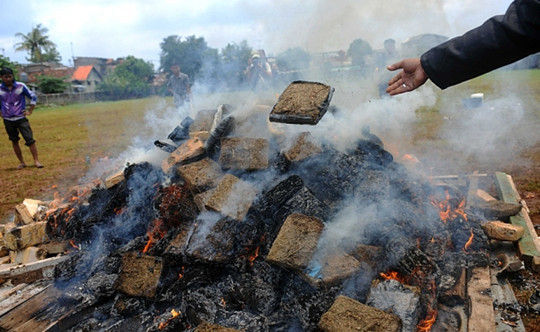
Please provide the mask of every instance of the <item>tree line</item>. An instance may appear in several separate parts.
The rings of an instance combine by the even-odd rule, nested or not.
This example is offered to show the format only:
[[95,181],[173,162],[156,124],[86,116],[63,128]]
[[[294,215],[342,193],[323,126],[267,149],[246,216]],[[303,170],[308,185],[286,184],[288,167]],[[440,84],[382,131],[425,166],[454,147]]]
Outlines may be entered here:
[[[169,73],[170,67],[174,64],[179,65],[184,73],[188,75],[192,83],[196,82],[204,84],[212,90],[216,90],[226,87],[242,87],[246,82],[244,72],[253,53],[253,49],[245,40],[239,43],[231,42],[221,49],[211,48],[203,37],[170,35],[164,38],[160,44],[160,63],[159,68],[155,69],[152,63],[130,55],[123,59],[122,63],[115,67],[112,73],[106,76],[96,89],[102,93],[120,98],[129,97],[143,97],[155,92],[151,84],[156,73]],[[26,60],[32,63],[53,62],[59,63],[62,59],[56,48],[56,44],[50,40],[47,34],[48,30],[39,23],[28,33],[17,33],[16,35],[21,41],[15,45],[16,50],[29,52]],[[302,48],[296,47],[287,50],[277,55],[276,62],[280,70],[285,71],[303,70],[309,67],[311,58],[310,54]],[[38,79],[38,88],[45,93],[64,92],[69,85],[64,78],[58,78],[41,75]],[[371,53],[371,48],[367,42],[359,39],[352,42],[348,51],[354,62],[361,65],[363,57]],[[6,57],[0,56],[0,65],[10,67],[15,70],[17,65]],[[158,93],[166,93],[166,88],[162,87]]]

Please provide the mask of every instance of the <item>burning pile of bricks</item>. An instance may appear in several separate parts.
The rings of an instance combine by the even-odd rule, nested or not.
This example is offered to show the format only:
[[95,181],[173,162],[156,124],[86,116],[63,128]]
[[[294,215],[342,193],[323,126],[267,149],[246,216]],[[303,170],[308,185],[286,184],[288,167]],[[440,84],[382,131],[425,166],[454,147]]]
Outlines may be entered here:
[[[425,178],[411,173],[395,161],[374,135],[358,140],[353,148],[343,152],[305,131],[288,137],[267,120],[270,108],[258,107],[251,112],[237,112],[226,104],[213,110],[200,110],[193,119],[188,117],[168,135],[171,143],[156,141],[156,146],[168,152],[159,168],[146,163],[131,165],[101,181],[74,188],[67,198],[46,202],[27,200],[16,207],[17,222],[2,229],[4,263],[0,268],[0,280],[14,284],[52,278],[57,299],[25,320],[8,321],[1,316],[21,314],[10,309],[0,314],[0,327],[9,329],[25,325],[53,329],[73,329],[233,331],[303,330],[346,331],[362,329],[371,331],[450,330],[491,330],[496,324],[523,325],[517,314],[509,318],[508,306],[494,311],[493,298],[484,291],[489,288],[507,289],[492,280],[502,271],[523,269],[523,262],[503,244],[520,243],[531,231],[511,220],[523,212],[523,207],[499,194],[499,201],[477,186],[482,176]],[[358,234],[344,234],[347,244],[335,243],[336,219],[358,218],[365,225]],[[333,89],[326,89],[327,98],[320,98],[315,108],[304,110],[308,118],[296,112],[292,118],[314,124],[323,116]],[[267,129],[258,137],[242,137],[243,129],[251,124],[264,123]],[[521,255],[534,269],[538,253],[524,244]],[[357,208],[355,218],[339,215],[352,201]],[[290,118],[274,106],[273,115],[282,122]],[[498,303],[504,302],[504,290]]]

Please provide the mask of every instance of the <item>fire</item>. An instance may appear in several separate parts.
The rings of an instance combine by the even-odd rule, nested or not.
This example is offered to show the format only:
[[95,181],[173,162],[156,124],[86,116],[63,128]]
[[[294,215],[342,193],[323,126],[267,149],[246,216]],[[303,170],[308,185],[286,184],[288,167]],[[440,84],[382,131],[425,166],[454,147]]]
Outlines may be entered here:
[[152,222],[152,226],[151,228],[148,232],[149,239],[142,252],[145,253],[152,247],[154,243],[155,243],[165,236],[166,232],[166,231],[162,229],[163,224],[161,220],[160,219],[156,219]]
[[226,307],[226,302],[223,297],[222,299],[221,297],[221,305],[222,307]]
[[183,266],[182,265],[181,270],[178,274],[178,279],[182,279],[184,276],[185,267]]
[[405,278],[404,278],[397,273],[399,272],[394,271],[390,271],[387,273],[380,273],[380,275],[383,279],[387,280],[392,279],[396,280],[401,283],[405,283]]
[[181,314],[181,312],[179,312],[174,309],[172,309],[171,312],[172,317],[171,317],[164,322],[161,322],[158,326],[159,329],[161,330],[168,326],[170,322]]
[[79,246],[76,244],[75,244],[74,240],[70,240],[69,243],[72,247],[78,250],[80,250],[80,246]]
[[259,255],[259,251],[260,247],[256,247],[256,248],[253,254],[248,257],[248,260],[250,264],[250,266],[253,266],[254,262],[254,261]]
[[454,208],[451,203],[450,199],[450,195],[448,191],[449,190],[445,190],[445,200],[440,200],[433,197],[431,200],[432,205],[433,205],[439,209],[439,215],[441,220],[444,223],[455,220],[460,217],[467,222],[467,214],[463,211],[466,204],[466,200],[464,199]]
[[435,322],[438,314],[437,310],[429,309],[427,315],[425,319],[421,320],[417,326],[417,331],[420,332],[426,332],[430,331],[432,326]]
[[465,244],[463,248],[464,251],[466,252],[472,243],[473,241],[474,235],[472,229],[470,229],[470,236],[468,240]]

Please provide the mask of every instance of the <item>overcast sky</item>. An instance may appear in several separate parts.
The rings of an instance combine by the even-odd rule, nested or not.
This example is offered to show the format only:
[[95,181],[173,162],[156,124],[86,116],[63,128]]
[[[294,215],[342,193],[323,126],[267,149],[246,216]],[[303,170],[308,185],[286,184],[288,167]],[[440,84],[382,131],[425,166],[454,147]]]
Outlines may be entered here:
[[420,33],[437,33],[452,37],[479,25],[491,16],[504,13],[511,0],[333,0],[305,1],[283,0],[231,0],[227,2],[215,0],[155,0],[94,0],[80,1],[58,0],[1,0],[0,15],[2,22],[0,29],[0,53],[17,62],[26,63],[26,52],[15,52],[14,45],[21,40],[15,37],[16,32],[28,33],[33,26],[40,23],[49,29],[49,39],[56,44],[64,64],[68,64],[72,56],[91,56],[114,58],[132,55],[151,61],[159,67],[160,42],[169,35],[187,36],[192,35],[203,36],[211,47],[220,48],[231,42],[239,42],[245,39],[253,48],[263,48],[270,54],[282,51],[289,47],[299,46],[314,52],[346,49],[352,40],[359,37],[368,40],[374,48],[381,48],[385,38],[393,38],[400,42]]

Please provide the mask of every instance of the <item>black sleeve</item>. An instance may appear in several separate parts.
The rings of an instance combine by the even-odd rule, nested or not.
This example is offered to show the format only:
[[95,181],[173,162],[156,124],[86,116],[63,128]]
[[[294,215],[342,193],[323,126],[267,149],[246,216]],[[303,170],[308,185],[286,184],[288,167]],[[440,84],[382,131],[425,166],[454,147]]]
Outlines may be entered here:
[[509,7],[505,15],[492,17],[481,26],[431,49],[421,56],[422,66],[428,77],[439,87],[443,89],[470,79],[540,51],[540,0],[516,0]]

